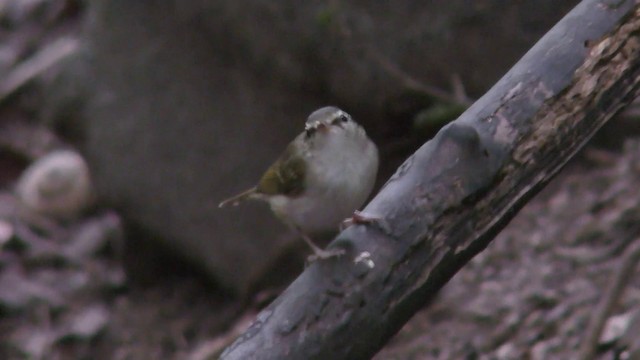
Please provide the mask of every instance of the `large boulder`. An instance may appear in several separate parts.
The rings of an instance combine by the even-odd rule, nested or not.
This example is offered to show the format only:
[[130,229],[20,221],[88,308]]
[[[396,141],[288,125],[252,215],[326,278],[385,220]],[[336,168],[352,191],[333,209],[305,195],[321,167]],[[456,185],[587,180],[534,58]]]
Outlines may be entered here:
[[[380,145],[390,136],[402,136],[410,121],[393,123],[383,121],[425,104],[406,106],[406,98],[414,95],[383,64],[387,60],[420,81],[447,89],[452,74],[459,74],[471,94],[481,94],[543,33],[577,1],[532,0],[512,2],[493,0],[470,2],[461,0],[420,2],[401,0],[386,3],[309,1],[154,1],[100,0],[91,3],[86,39],[86,86],[92,94],[86,105],[87,126],[85,148],[100,197],[120,210],[128,220],[156,237],[160,242],[201,267],[227,288],[242,292],[270,266],[289,237],[263,204],[246,204],[236,209],[217,209],[217,202],[252,185],[303,125],[307,113],[329,102],[343,107],[363,123]],[[143,262],[145,254],[135,254]]]

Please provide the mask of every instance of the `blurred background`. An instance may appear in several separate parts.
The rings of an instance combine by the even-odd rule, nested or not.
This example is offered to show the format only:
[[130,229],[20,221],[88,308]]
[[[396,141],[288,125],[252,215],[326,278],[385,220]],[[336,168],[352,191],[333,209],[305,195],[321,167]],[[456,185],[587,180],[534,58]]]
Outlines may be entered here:
[[[302,127],[308,114],[322,105],[339,105],[365,127],[380,150],[379,188],[403,160],[484,93],[578,1],[539,0],[423,1],[250,1],[0,0],[0,359],[213,359],[304,267],[307,248],[290,246],[293,236],[272,215],[265,204],[249,203],[233,209],[217,209],[220,200],[252,186]],[[494,243],[456,276],[430,308],[418,314],[377,357],[381,359],[536,359],[567,358],[577,348],[590,312],[620,262],[620,256],[638,233],[640,160],[636,105],[611,122],[546,190],[526,207]],[[634,283],[612,317],[614,327],[602,341],[601,356],[607,359],[633,350],[633,329],[640,329],[637,313],[640,287]]]

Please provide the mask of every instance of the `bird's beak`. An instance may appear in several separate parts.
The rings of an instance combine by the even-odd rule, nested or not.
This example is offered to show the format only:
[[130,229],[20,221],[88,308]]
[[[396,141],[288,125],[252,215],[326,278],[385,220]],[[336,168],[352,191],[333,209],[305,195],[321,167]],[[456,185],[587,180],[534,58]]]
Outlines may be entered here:
[[325,132],[327,131],[329,127],[328,126],[326,123],[319,121],[317,121],[312,124],[307,124],[305,127],[305,131],[314,130],[314,131]]
[[328,131],[329,127],[326,123],[320,121],[315,124],[316,129],[320,132],[324,132],[323,133]]

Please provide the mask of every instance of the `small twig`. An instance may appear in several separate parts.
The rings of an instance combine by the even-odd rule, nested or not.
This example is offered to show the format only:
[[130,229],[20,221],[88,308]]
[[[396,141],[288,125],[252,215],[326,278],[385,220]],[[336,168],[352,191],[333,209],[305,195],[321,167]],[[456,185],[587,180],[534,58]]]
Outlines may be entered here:
[[64,147],[62,140],[47,126],[40,124],[33,124],[21,119],[4,119],[0,125],[0,150],[8,152],[31,162],[55,149]]
[[16,66],[6,77],[0,84],[0,105],[5,102],[8,98],[19,90],[25,85],[42,73],[75,52],[78,48],[78,40],[69,38],[61,38],[48,45],[29,59]]
[[558,257],[574,261],[580,264],[595,263],[603,262],[624,252],[628,245],[632,242],[633,238],[628,238],[621,241],[597,249],[587,246],[583,246],[575,248],[563,247],[559,247],[555,252]]
[[253,312],[247,312],[238,320],[235,323],[228,331],[213,339],[203,344],[188,356],[188,360],[200,360],[217,359],[225,348],[229,345],[249,326],[256,314]]
[[368,52],[373,60],[387,73],[402,83],[402,85],[409,89],[420,92],[444,102],[460,105],[467,107],[471,105],[472,101],[465,96],[458,96],[458,94],[452,94],[439,88],[426,84],[416,79],[403,70],[396,64],[391,61],[391,60],[375,49],[370,48]]
[[611,150],[607,150],[595,147],[588,147],[583,152],[585,159],[597,165],[602,166],[607,166],[615,163],[615,160],[619,158],[619,155],[615,153]]
[[634,119],[640,117],[640,102],[637,100],[633,101],[628,107],[623,110],[621,114],[621,117],[630,118]]
[[[555,255],[562,258],[571,260],[581,264],[590,263],[596,263],[608,260],[611,258],[619,256],[627,251],[627,247],[634,243],[640,234],[640,226],[627,227],[622,231],[617,231],[616,228],[623,226],[623,220],[619,219],[614,225],[614,229],[609,232],[607,236],[607,240],[611,239],[606,246],[595,248],[589,246],[569,247],[560,247],[555,250]],[[620,215],[621,218],[625,215]]]
[[510,319],[494,328],[492,332],[489,334],[488,339],[479,345],[478,350],[482,353],[488,353],[497,349],[501,345],[507,342],[513,335],[524,320],[522,315],[518,314],[510,321]]
[[637,264],[640,259],[640,241],[636,240],[623,258],[622,263],[605,295],[601,300],[592,316],[583,341],[578,354],[578,359],[583,360],[592,360],[605,323],[614,307],[616,306],[635,270]]
[[459,104],[468,106],[473,103],[472,99],[468,97],[463,81],[458,73],[451,74],[451,82],[454,96],[457,100]]
[[[353,32],[347,20],[342,16],[337,16],[337,33],[345,42],[354,46],[361,46],[367,56],[377,64],[381,69],[401,83],[406,88],[426,95],[447,103],[468,107],[475,101],[466,96],[463,84],[458,74],[452,74],[452,81],[453,93],[448,92],[439,88],[420,81],[402,69],[390,59],[373,46],[364,46],[357,44],[353,41]],[[331,0],[329,8],[334,9],[339,9],[342,5],[340,0]]]

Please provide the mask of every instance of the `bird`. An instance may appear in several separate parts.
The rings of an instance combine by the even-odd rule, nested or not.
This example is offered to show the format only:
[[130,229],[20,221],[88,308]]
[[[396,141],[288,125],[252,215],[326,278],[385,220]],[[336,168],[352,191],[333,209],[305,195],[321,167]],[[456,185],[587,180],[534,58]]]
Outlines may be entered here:
[[364,130],[348,113],[335,106],[326,106],[313,111],[306,120],[304,130],[291,141],[280,156],[263,174],[255,186],[221,202],[218,207],[234,206],[248,199],[266,201],[275,215],[279,219],[305,241],[314,253],[309,259],[325,259],[344,254],[340,249],[323,250],[312,240],[311,235],[335,231],[346,217],[353,216],[354,221],[365,219],[357,210],[366,201],[374,186],[378,170],[379,158],[377,147]]

